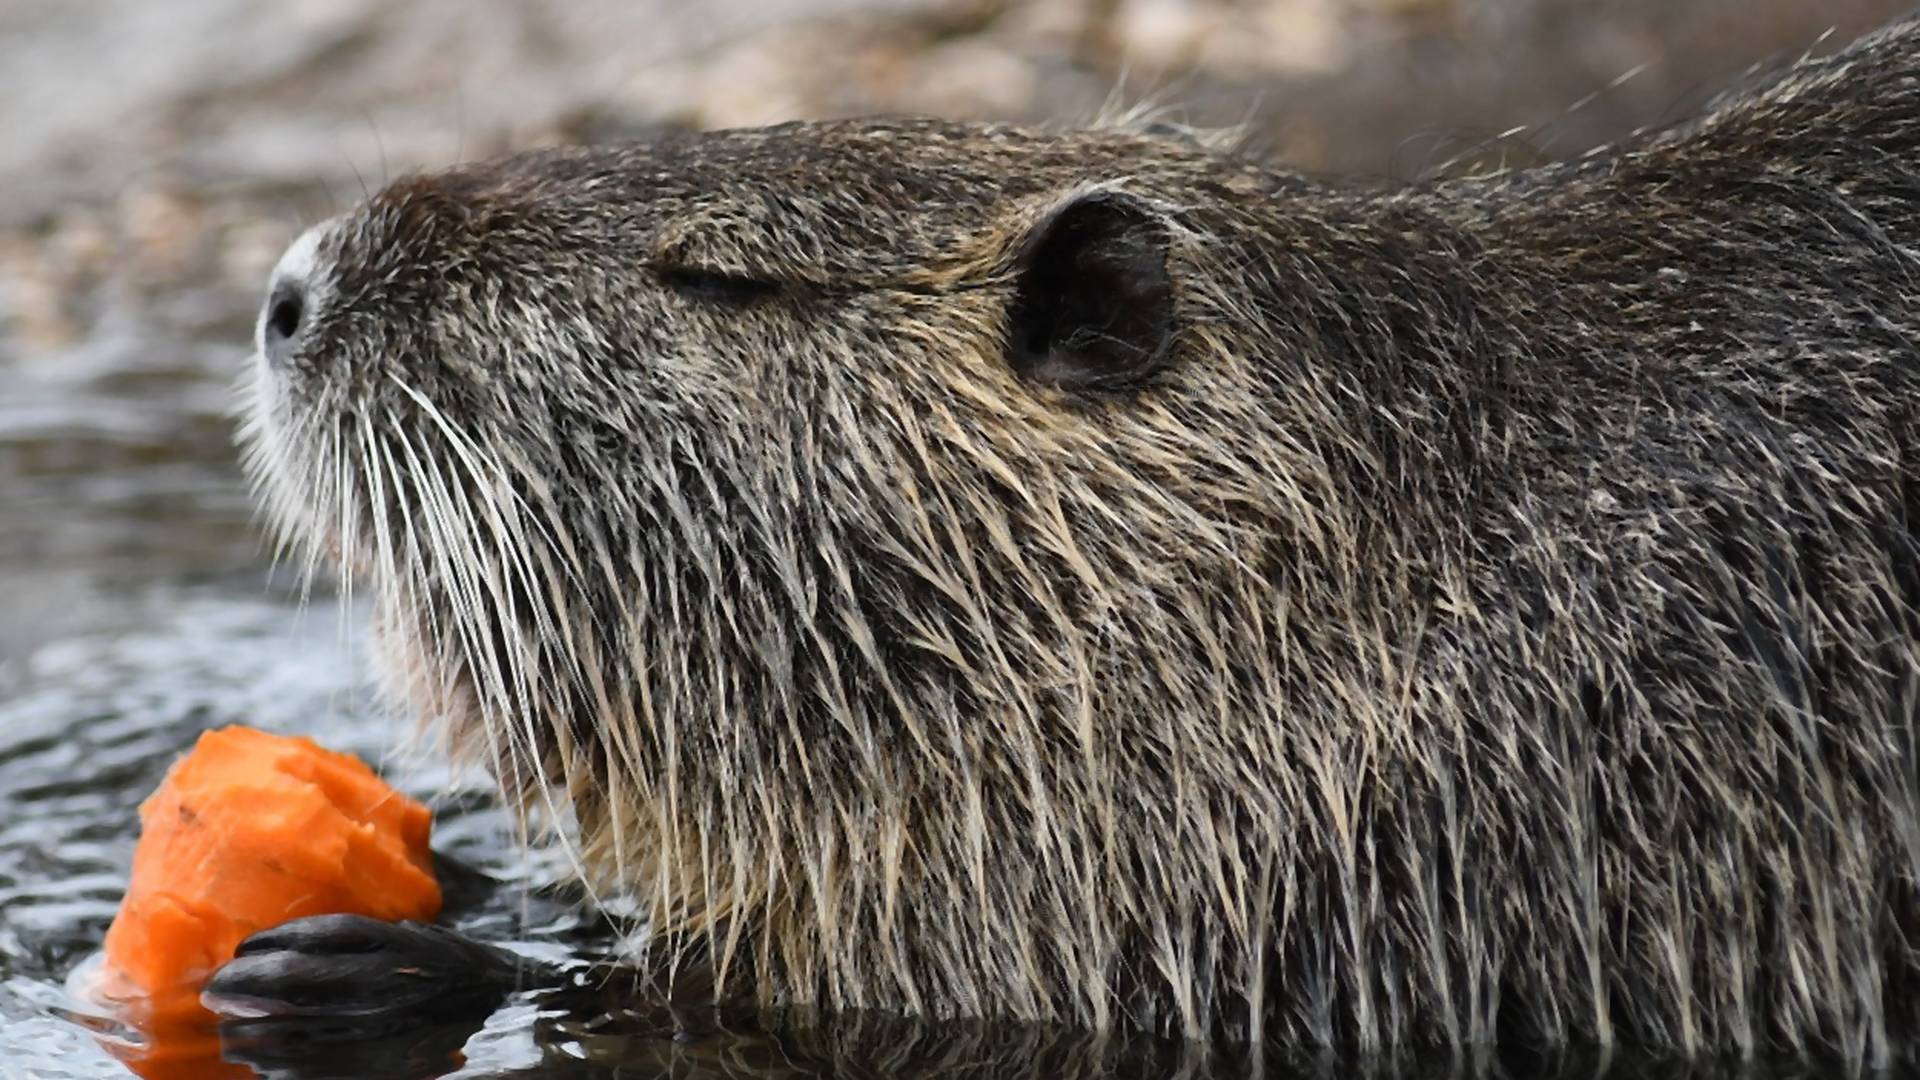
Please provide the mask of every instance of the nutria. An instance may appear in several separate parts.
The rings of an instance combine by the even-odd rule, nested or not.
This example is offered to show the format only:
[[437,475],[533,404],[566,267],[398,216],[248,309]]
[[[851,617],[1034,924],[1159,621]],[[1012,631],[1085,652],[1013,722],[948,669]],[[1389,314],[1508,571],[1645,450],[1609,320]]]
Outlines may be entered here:
[[263,318],[246,442],[271,515],[286,537],[340,560],[373,595],[394,685],[490,763],[515,802],[567,829],[589,883],[636,899],[650,921],[649,961],[705,967],[719,990],[771,1005],[1003,1018],[1298,1047],[1632,1044],[1688,1052],[1828,1052],[1865,1066],[1906,1058],[1920,1005],[1920,809],[1915,710],[1920,698],[1920,353],[1920,21],[1907,21],[1723,102],[1695,121],[1551,167],[1378,190],[1315,182],[1194,139],[1136,130],[1042,131],[918,120],[803,123],[613,147],[551,149],[401,180],[301,239],[274,277]]

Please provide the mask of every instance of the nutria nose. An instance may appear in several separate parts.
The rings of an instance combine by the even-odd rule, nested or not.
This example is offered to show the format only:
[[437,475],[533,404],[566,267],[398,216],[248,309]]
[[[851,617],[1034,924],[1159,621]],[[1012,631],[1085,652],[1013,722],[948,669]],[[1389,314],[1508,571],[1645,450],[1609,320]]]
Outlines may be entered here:
[[267,298],[257,329],[257,343],[263,358],[271,367],[284,367],[310,335],[327,269],[320,255],[321,244],[333,222],[323,222],[308,229],[289,246],[271,275]]
[[281,280],[275,284],[270,292],[264,313],[261,334],[261,347],[268,362],[276,366],[283,366],[297,348],[305,325],[307,301],[305,283],[295,280]]

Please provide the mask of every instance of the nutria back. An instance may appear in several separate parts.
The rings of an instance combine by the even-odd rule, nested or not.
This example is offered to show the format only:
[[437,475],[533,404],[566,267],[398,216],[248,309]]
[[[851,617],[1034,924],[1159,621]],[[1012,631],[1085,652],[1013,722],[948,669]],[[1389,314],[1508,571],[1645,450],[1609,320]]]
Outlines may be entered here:
[[1126,131],[1043,132],[918,120],[813,123],[527,155],[403,180],[301,239],[274,278],[251,389],[250,459],[283,535],[344,562],[374,594],[394,686],[488,760],[527,810],[565,822],[589,881],[642,901],[654,959],[711,966],[721,987],[773,1004],[1050,1021],[1297,1046],[1631,1043],[1683,1051],[1832,1052],[1859,1066],[1909,1055],[1920,997],[1916,421],[1920,390],[1920,22],[1904,22],[1836,56],[1807,62],[1684,127],[1542,170],[1378,192],[1313,182],[1183,137]]

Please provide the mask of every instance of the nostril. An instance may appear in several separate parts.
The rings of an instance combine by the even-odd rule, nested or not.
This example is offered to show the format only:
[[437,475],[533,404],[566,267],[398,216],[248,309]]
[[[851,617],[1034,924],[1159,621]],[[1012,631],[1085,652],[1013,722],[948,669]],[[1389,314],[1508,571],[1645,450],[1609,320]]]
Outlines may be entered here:
[[269,313],[269,329],[281,337],[289,338],[294,337],[299,329],[302,312],[302,301],[297,292],[291,292],[276,298]]
[[268,359],[278,362],[285,359],[291,351],[302,328],[305,312],[305,298],[303,289],[297,283],[283,282],[275,287],[268,301],[263,328],[263,343]]

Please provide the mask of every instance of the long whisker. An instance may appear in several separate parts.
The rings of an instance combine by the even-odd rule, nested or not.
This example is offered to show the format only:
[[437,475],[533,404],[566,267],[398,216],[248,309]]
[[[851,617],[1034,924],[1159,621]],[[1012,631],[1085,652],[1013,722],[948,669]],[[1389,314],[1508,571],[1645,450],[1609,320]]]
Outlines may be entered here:
[[[396,378],[393,384],[429,418],[453,452],[446,460],[465,474],[466,485],[452,486],[438,459],[417,453],[412,439],[397,427],[409,474],[420,481],[430,525],[436,529],[434,548],[443,554],[438,581],[455,589],[466,614],[457,620],[469,665],[480,677],[482,706],[507,731],[518,729],[518,738],[507,739],[509,769],[523,792],[530,783],[544,810],[548,829],[596,904],[602,902],[577,844],[563,824],[571,818],[547,780],[537,752],[543,732],[555,742],[562,772],[572,776],[574,755],[566,723],[549,723],[542,709],[558,692],[535,659],[551,651],[531,647],[534,643],[496,645],[479,639],[477,627],[490,627],[501,636],[517,634],[523,618],[530,620],[536,642],[556,639],[553,611],[537,602],[522,612],[519,597],[562,604],[564,597],[535,566],[536,554],[523,528],[517,496],[504,505],[497,494],[509,491],[504,471],[462,434],[426,396]],[[493,544],[484,552],[477,541],[489,536]]]

